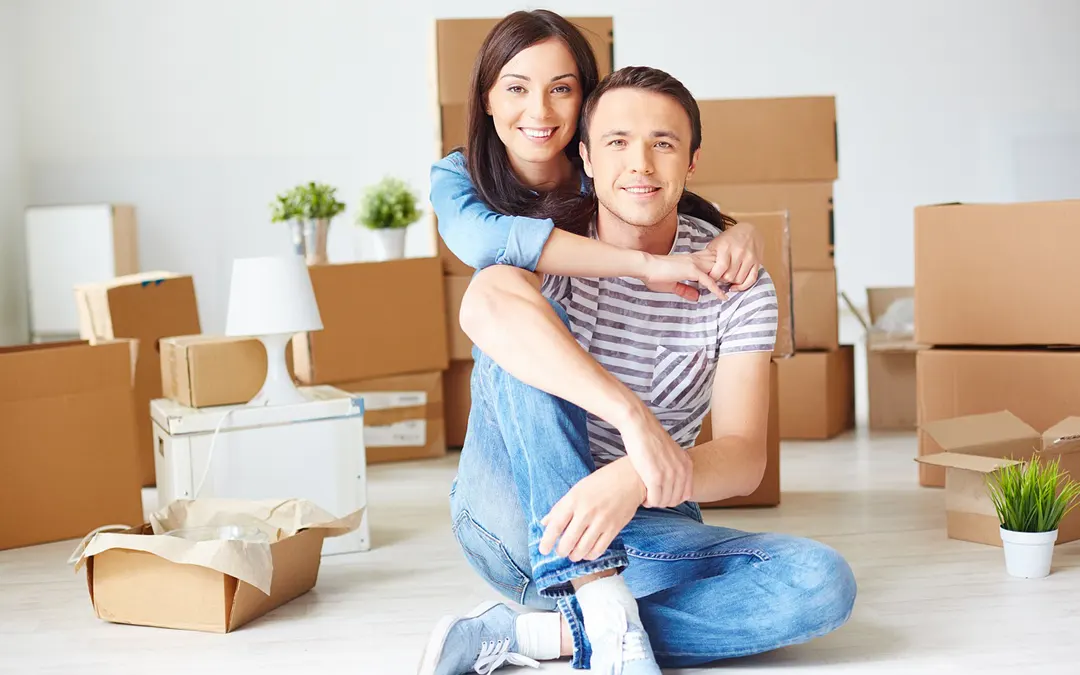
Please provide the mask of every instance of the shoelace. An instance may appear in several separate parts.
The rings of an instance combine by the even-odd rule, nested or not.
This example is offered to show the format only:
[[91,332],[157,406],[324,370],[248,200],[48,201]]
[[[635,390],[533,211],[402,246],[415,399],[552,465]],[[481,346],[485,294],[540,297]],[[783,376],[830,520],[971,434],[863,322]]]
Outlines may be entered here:
[[622,675],[624,663],[649,658],[649,654],[645,644],[645,634],[639,630],[629,631],[629,627],[625,613],[621,608],[615,608],[607,618],[610,629],[605,642],[608,646],[612,660],[605,675]]
[[510,641],[508,638],[492,642],[485,641],[481,643],[481,650],[474,667],[475,672],[481,675],[486,675],[504,665],[528,666],[534,668],[539,668],[539,663],[520,654],[509,651]]

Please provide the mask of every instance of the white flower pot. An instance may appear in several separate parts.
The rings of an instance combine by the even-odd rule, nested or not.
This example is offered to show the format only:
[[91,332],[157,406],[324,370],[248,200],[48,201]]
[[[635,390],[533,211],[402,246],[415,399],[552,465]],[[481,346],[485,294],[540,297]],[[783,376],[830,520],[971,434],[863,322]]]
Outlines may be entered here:
[[377,259],[383,261],[404,258],[406,228],[394,228],[392,229],[380,229],[372,230],[375,240],[375,250]]
[[1004,550],[1007,572],[1014,577],[1027,578],[1042,578],[1049,575],[1058,531],[1042,532],[1016,532],[999,528]]

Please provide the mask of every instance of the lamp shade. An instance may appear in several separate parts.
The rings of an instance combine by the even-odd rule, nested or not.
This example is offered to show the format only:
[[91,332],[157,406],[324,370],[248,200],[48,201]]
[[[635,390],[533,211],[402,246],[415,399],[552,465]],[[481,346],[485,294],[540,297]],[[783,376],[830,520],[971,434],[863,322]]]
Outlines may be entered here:
[[317,330],[323,328],[308,269],[302,257],[297,255],[281,257],[242,258],[234,260],[231,281],[226,330],[227,336],[256,336],[294,333]]

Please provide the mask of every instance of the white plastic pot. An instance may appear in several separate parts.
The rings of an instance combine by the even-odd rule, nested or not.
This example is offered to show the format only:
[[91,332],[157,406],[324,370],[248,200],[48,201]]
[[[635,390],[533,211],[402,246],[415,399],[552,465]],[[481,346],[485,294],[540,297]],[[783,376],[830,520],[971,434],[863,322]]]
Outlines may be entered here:
[[372,230],[375,237],[375,247],[377,259],[382,261],[399,259],[404,257],[406,228],[394,228],[392,229],[384,229]]
[[1042,578],[1049,575],[1058,531],[1042,532],[1016,532],[999,528],[1004,550],[1007,571],[1011,576],[1023,578]]

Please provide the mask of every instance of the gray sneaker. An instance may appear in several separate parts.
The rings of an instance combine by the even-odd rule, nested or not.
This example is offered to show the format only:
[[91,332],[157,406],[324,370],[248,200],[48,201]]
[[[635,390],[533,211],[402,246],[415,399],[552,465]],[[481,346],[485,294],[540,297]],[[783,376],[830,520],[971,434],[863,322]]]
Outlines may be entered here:
[[590,672],[605,675],[661,675],[661,671],[655,659],[648,636],[642,626],[629,620],[623,608],[617,605],[611,605],[604,613],[604,617],[590,617],[589,625],[598,625],[600,629],[595,636],[587,631],[592,651],[590,666]]
[[519,614],[504,603],[494,602],[484,602],[466,616],[447,616],[441,619],[432,632],[421,659],[418,675],[465,675],[475,673],[485,675],[505,665],[540,667],[538,662],[517,653],[516,620]]

